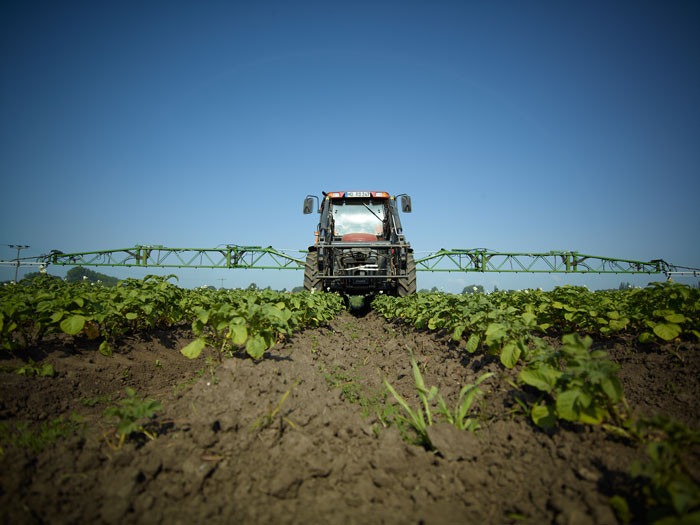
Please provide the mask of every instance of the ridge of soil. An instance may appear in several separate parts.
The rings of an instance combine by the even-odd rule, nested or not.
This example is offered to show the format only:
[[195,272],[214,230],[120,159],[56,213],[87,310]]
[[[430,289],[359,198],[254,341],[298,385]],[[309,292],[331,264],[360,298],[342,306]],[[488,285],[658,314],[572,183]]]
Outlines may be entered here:
[[[178,352],[194,338],[189,328],[179,327],[123,338],[112,357],[101,356],[91,341],[57,337],[28,353],[54,365],[57,377],[27,377],[5,372],[0,378],[0,421],[11,426],[26,421],[32,430],[57,417],[83,416],[87,434],[56,440],[39,453],[20,447],[6,445],[0,458],[0,511],[4,523],[46,523],[102,522],[164,523],[168,522],[321,523],[618,523],[608,502],[611,495],[628,493],[632,484],[628,474],[631,461],[644,459],[644,453],[594,426],[564,425],[548,433],[534,426],[520,410],[506,378],[514,380],[518,372],[504,369],[493,356],[464,353],[446,336],[383,320],[374,311],[358,318],[345,311],[324,327],[304,330],[274,347],[262,361],[234,357],[214,367],[203,357],[189,361]],[[666,413],[697,430],[700,361],[697,344],[675,343],[671,349],[641,344],[629,337],[595,342],[621,365],[620,377],[629,404],[637,414]],[[420,365],[427,386],[435,385],[452,408],[462,387],[489,371],[495,375],[481,384],[485,394],[477,409],[481,426],[476,435],[439,422],[428,429],[439,454],[404,441],[396,425],[385,426],[400,410],[381,383],[384,377],[414,408],[418,402],[410,363],[409,350]],[[124,396],[127,385],[140,395],[158,399],[164,405],[148,428],[158,435],[153,441],[141,434],[114,451],[110,424],[101,416],[105,408]],[[0,361],[6,371],[24,363],[6,354]]]

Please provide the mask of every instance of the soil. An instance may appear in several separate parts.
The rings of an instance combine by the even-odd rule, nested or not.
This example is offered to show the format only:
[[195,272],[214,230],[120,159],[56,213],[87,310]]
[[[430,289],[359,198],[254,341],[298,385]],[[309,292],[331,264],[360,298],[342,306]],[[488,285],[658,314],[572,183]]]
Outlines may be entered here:
[[[232,523],[554,523],[563,524],[618,523],[608,501],[613,494],[631,495],[630,462],[645,459],[643,450],[594,426],[563,424],[553,431],[538,429],[522,412],[514,396],[531,396],[510,386],[518,371],[505,369],[490,355],[464,353],[444,334],[417,330],[397,322],[387,322],[373,312],[354,315],[346,311],[322,328],[307,329],[276,345],[260,362],[239,356],[215,365],[204,356],[189,361],[178,351],[195,338],[186,325],[125,338],[117,343],[113,357],[102,356],[93,341],[55,337],[29,352],[33,360],[54,365],[56,377],[22,376],[9,372],[25,363],[7,354],[0,359],[0,420],[11,429],[22,421],[35,431],[60,415],[66,421],[73,412],[83,418],[84,431],[49,442],[41,452],[6,443],[0,456],[0,512],[4,523]],[[699,345],[675,342],[665,346],[643,345],[632,338],[596,341],[621,367],[620,378],[629,404],[637,415],[665,413],[697,430],[700,359]],[[419,364],[428,387],[435,385],[452,408],[462,387],[488,371],[495,374],[481,385],[485,395],[474,407],[481,428],[474,435],[440,422],[429,428],[429,436],[438,452],[410,443],[411,431],[402,432],[391,422],[401,410],[382,385],[383,376],[414,408],[418,402],[411,369],[409,350]],[[163,404],[146,428],[155,440],[136,432],[119,447],[112,424],[102,413],[125,395],[126,386]],[[645,521],[632,500],[635,522]],[[689,459],[693,470],[698,466],[698,457]]]

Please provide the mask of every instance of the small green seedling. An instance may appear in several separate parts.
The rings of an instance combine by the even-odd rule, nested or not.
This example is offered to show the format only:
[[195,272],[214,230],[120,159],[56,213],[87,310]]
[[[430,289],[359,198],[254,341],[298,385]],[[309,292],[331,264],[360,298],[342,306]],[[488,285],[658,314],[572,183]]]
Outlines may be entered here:
[[[281,408],[286,399],[294,388],[298,385],[299,381],[297,380],[283,395],[277,406],[273,410],[269,404],[267,413],[257,419],[252,429],[260,429],[269,427],[273,422],[275,417]],[[294,423],[286,417],[282,417],[282,420],[288,423],[293,428],[295,428]]]
[[495,375],[490,372],[481,375],[474,384],[465,385],[461,390],[457,403],[453,411],[450,411],[442,397],[439,397],[439,411],[446,419],[451,424],[460,430],[467,430],[473,433],[477,430],[479,426],[476,420],[467,417],[473,401],[478,396],[484,392],[478,387],[483,381]]
[[55,377],[55,372],[54,367],[49,363],[35,363],[33,360],[29,359],[29,362],[23,366],[15,370],[15,374],[26,376],[31,376],[36,375],[42,377]]
[[[17,422],[13,430],[7,423],[0,424],[0,444],[29,449],[36,453],[42,452],[47,445],[61,439],[66,439],[72,435],[84,435],[85,425],[82,418],[72,413],[69,419],[64,421],[62,416],[47,422],[42,423],[41,427],[35,431],[31,430],[26,422]],[[4,449],[0,445],[0,455]]]
[[108,419],[116,420],[116,433],[119,437],[119,441],[116,446],[111,443],[105,434],[104,438],[110,447],[116,450],[121,448],[127,436],[129,436],[134,433],[141,432],[151,439],[155,439],[155,436],[148,432],[140,421],[146,418],[152,417],[156,412],[162,408],[162,404],[158,401],[153,399],[138,398],[133,388],[127,387],[126,392],[128,397],[120,401],[117,406],[107,408],[104,412],[104,417]]
[[92,398],[81,398],[80,401],[84,406],[93,407],[99,404],[106,404],[112,401],[112,394],[107,395],[99,396]]
[[433,425],[433,418],[430,407],[431,401],[437,396],[439,407],[436,411],[445,417],[446,421],[461,430],[468,430],[473,433],[479,426],[475,420],[466,417],[476,396],[484,393],[478,386],[494,373],[486,373],[479,377],[475,384],[463,386],[455,410],[450,411],[444,399],[439,395],[437,387],[434,386],[428,389],[425,384],[418,365],[411,354],[411,361],[415,385],[422,405],[414,410],[408,404],[395,390],[384,377],[384,384],[409,417],[399,416],[400,420],[411,426],[417,433],[421,444],[432,446],[427,435],[427,426]]

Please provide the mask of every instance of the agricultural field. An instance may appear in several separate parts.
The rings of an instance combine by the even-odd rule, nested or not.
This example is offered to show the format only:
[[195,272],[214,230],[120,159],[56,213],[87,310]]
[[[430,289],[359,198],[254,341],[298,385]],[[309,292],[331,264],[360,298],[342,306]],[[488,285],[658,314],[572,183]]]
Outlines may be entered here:
[[700,383],[700,291],[670,282],[638,290],[592,292],[578,287],[467,295],[431,293],[399,298],[378,296],[362,309],[347,309],[337,294],[185,290],[160,277],[123,281],[115,288],[45,279],[0,288],[0,511],[6,523],[159,523],[164,522],[323,523],[698,523],[700,519]]

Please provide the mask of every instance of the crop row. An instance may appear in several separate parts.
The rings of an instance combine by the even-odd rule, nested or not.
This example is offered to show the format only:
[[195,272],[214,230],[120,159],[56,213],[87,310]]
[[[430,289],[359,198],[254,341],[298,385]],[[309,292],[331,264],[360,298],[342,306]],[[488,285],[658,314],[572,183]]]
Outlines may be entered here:
[[0,288],[0,349],[14,351],[26,348],[39,342],[48,334],[61,333],[101,340],[100,351],[109,356],[116,338],[128,334],[183,322],[191,323],[198,339],[183,352],[189,357],[197,356],[205,345],[214,346],[220,354],[244,348],[253,357],[258,358],[276,342],[277,338],[303,326],[312,326],[331,318],[344,307],[342,299],[337,294],[311,293],[290,294],[272,291],[235,291],[202,289],[190,290],[181,288],[169,282],[168,277],[148,276],[143,279],[126,279],[114,287],[93,286],[88,283],[68,283],[47,277],[38,277],[27,283],[14,284]]
[[[557,426],[561,420],[582,424],[598,425],[628,441],[646,446],[648,462],[633,462],[629,474],[641,483],[640,489],[651,523],[694,523],[700,521],[700,484],[687,467],[686,456],[700,444],[700,434],[663,415],[636,418],[627,404],[618,374],[619,364],[606,358],[606,352],[592,346],[592,334],[598,339],[620,334],[634,335],[641,343],[662,342],[686,338],[697,342],[700,337],[700,290],[672,283],[655,283],[644,289],[592,292],[580,287],[562,287],[549,292],[532,290],[469,295],[430,293],[401,298],[377,296],[371,306],[386,318],[402,320],[419,328],[445,331],[468,352],[485,352],[499,357],[503,366],[509,369],[519,365],[516,383],[501,375],[515,389],[513,397],[522,410],[541,428]],[[622,522],[629,522],[631,515],[627,500],[616,494],[610,502]],[[424,402],[424,412],[429,413],[428,400],[437,393],[425,387],[413,362],[419,396]],[[424,424],[423,412],[412,408],[402,405],[419,432]],[[553,347],[544,336],[561,337],[561,344]],[[399,403],[403,401],[392,391]],[[475,392],[476,385],[468,385]]]
[[[499,357],[504,367],[512,368],[521,360],[525,366],[519,371],[518,380],[541,391],[544,397],[530,409],[533,422],[543,426],[551,426],[559,419],[588,423],[608,423],[620,428],[622,424],[620,411],[626,404],[617,375],[618,365],[606,359],[605,351],[592,349],[591,334],[601,338],[622,333],[634,334],[641,342],[666,341],[680,337],[700,339],[700,291],[675,283],[655,283],[644,289],[591,292],[582,287],[561,287],[549,292],[534,290],[467,295],[451,295],[439,293],[420,294],[402,298],[377,296],[372,303],[373,308],[386,318],[400,319],[419,328],[447,331],[469,354],[480,350]],[[562,337],[562,347],[554,348],[544,339],[545,335]]]
[[673,283],[653,283],[643,289],[600,291],[591,292],[584,287],[560,286],[552,291],[526,290],[519,292],[496,292],[491,294],[455,295],[437,293],[419,294],[402,298],[379,296],[373,301],[373,308],[386,318],[401,318],[419,328],[427,327],[432,330],[448,330],[456,341],[468,335],[467,350],[471,352],[483,344],[490,348],[504,342],[517,340],[520,336],[531,332],[556,334],[573,333],[607,336],[623,333],[635,334],[641,342],[669,341],[679,337],[689,337],[695,340],[700,339],[700,290]]

